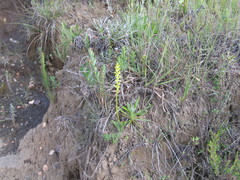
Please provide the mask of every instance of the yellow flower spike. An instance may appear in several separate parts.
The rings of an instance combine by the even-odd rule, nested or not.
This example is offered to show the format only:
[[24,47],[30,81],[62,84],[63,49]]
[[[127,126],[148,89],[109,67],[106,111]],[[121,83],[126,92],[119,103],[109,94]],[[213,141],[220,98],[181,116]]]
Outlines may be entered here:
[[120,121],[119,116],[119,110],[118,99],[118,95],[120,91],[121,81],[121,68],[118,62],[117,61],[115,68],[115,83],[114,87],[116,88],[116,95],[115,93],[116,99],[116,116],[118,121]]

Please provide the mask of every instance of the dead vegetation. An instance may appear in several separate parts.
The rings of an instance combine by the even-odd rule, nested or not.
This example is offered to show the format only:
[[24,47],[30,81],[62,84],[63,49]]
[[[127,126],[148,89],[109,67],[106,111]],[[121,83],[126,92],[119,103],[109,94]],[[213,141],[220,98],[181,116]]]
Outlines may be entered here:
[[[167,1],[141,2],[132,0],[126,3],[124,11],[110,11],[107,7],[108,17],[103,13],[101,18],[96,17],[88,28],[82,27],[82,21],[75,21],[67,25],[71,20],[57,24],[54,17],[47,18],[37,15],[37,21],[33,18],[39,33],[31,39],[30,46],[40,44],[41,51],[49,57],[56,52],[56,48],[60,48],[61,52],[65,50],[61,60],[63,68],[55,73],[56,78],[61,85],[56,91],[56,101],[52,103],[50,108],[44,120],[50,130],[59,128],[54,137],[50,137],[47,141],[54,142],[51,148],[56,147],[59,142],[62,148],[58,151],[59,159],[55,162],[47,160],[49,167],[56,162],[62,162],[63,179],[112,179],[116,180],[131,179],[235,179],[239,178],[239,94],[239,62],[240,58],[239,43],[239,4],[237,0],[228,1],[222,0],[218,3],[214,1],[181,1],[171,2]],[[90,11],[94,11],[95,7],[105,7],[93,2],[88,4]],[[65,38],[56,40],[55,31],[59,36],[64,35]],[[78,5],[69,3],[71,8],[78,9]],[[67,17],[71,17],[71,13],[78,14],[74,9]],[[69,139],[61,137],[61,132]],[[67,146],[70,140],[71,147]],[[49,1],[53,3],[62,1]],[[57,27],[63,27],[62,31]]]
[[[112,19],[95,20],[91,34],[87,32],[81,36],[80,48],[88,52],[88,57],[79,60],[80,72],[71,76],[85,77],[85,82],[79,83],[80,94],[84,94],[87,118],[91,123],[89,129],[90,136],[85,145],[86,149],[80,158],[85,168],[79,172],[82,179],[89,179],[98,177],[97,168],[100,173],[108,169],[111,173],[99,178],[110,177],[114,179],[127,179],[131,178],[148,179],[179,179],[230,178],[239,177],[238,170],[239,159],[238,155],[239,133],[238,135],[239,124],[237,120],[233,124],[231,118],[231,108],[234,102],[232,98],[239,86],[238,80],[234,78],[234,68],[238,68],[239,52],[236,48],[240,32],[236,26],[239,22],[236,17],[240,14],[234,10],[234,1],[228,6],[222,1],[222,6],[214,7],[212,2],[201,4],[188,4],[186,12],[179,11],[179,3],[173,4],[166,2],[156,2],[153,6],[151,3],[143,5],[136,2],[131,2],[126,12]],[[222,15],[226,13],[223,9],[223,5],[231,13],[222,20]],[[220,23],[226,23],[229,25],[223,27]],[[212,16],[214,11],[220,14]],[[87,94],[82,91],[88,89]],[[107,163],[108,168],[102,166]],[[124,174],[120,178],[118,174]],[[229,151],[230,146],[234,147]]]

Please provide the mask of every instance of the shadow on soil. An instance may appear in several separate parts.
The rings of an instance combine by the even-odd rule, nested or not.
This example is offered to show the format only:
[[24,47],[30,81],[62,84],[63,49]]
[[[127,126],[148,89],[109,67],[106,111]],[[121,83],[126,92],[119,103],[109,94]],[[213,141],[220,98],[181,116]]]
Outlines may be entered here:
[[[43,117],[47,110],[49,105],[48,99],[41,89],[41,79],[39,71],[39,64],[28,60],[25,56],[23,52],[26,47],[26,33],[24,33],[23,28],[18,22],[21,22],[21,11],[18,10],[17,6],[21,7],[23,3],[31,3],[27,0],[22,0],[21,5],[19,1],[6,1],[0,0],[0,157],[7,155],[7,154],[16,152],[19,144],[19,140],[22,139],[29,129],[36,127],[40,123],[42,122]],[[33,88],[29,88],[30,83],[32,83]]]

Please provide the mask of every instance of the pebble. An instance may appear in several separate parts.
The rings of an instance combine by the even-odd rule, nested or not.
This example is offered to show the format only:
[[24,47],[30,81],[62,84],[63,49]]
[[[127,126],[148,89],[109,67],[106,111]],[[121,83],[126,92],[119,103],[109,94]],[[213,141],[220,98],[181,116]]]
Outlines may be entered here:
[[55,150],[51,150],[49,153],[49,155],[53,156],[52,155],[55,153]]
[[35,89],[35,85],[33,84],[29,84],[28,87],[29,90],[34,90]]
[[28,102],[30,103],[28,104],[33,105],[35,101],[35,100],[32,100]]
[[36,105],[40,104],[41,101],[39,100],[35,100],[34,103]]
[[43,127],[46,127],[46,122],[43,122]]
[[17,106],[17,109],[23,109],[25,107],[23,106]]
[[48,166],[46,165],[44,165],[42,169],[44,170],[42,171],[48,171]]

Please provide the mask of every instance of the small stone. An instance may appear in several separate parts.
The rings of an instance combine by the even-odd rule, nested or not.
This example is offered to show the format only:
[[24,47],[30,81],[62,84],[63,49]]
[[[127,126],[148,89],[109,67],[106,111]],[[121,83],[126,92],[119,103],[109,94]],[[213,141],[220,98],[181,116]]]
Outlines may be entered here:
[[48,166],[46,165],[44,165],[42,169],[44,170],[42,171],[48,171]]
[[42,150],[43,148],[44,147],[39,147],[39,150]]
[[15,44],[18,44],[20,42],[12,38],[10,38],[9,41]]
[[25,107],[23,106],[17,106],[17,109],[23,109]]
[[36,105],[40,104],[41,101],[39,100],[35,100],[34,103]]
[[43,122],[43,127],[46,127],[46,122]]
[[53,156],[52,155],[55,153],[55,150],[51,150],[49,153],[49,155]]
[[28,104],[33,105],[35,100],[32,100],[28,102],[30,103]]
[[34,90],[35,89],[35,85],[33,84],[29,84],[28,87],[29,90]]

